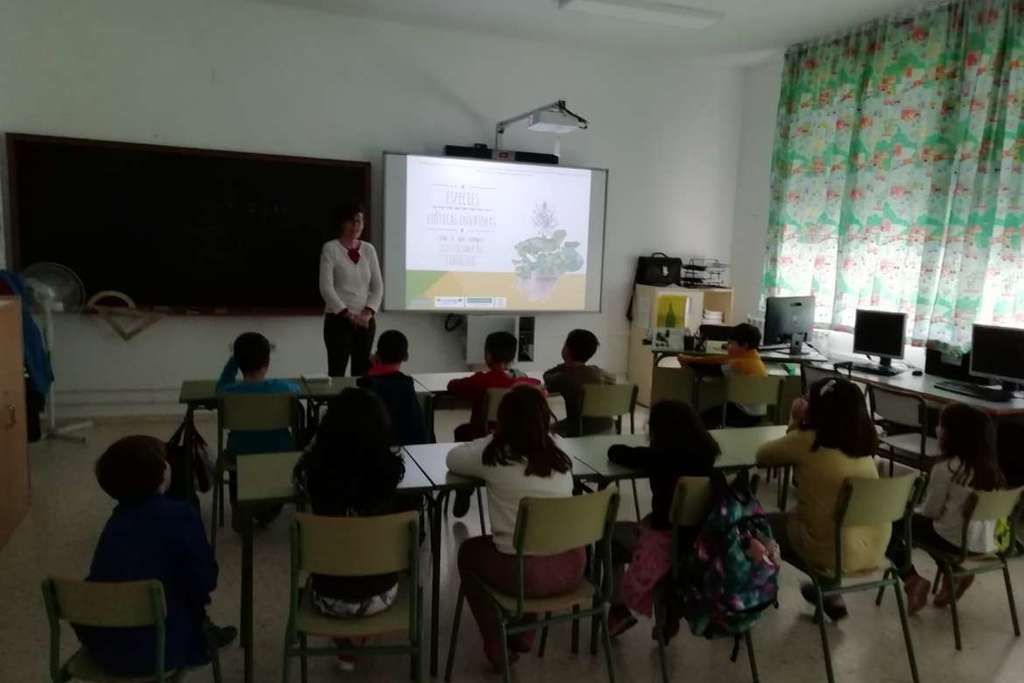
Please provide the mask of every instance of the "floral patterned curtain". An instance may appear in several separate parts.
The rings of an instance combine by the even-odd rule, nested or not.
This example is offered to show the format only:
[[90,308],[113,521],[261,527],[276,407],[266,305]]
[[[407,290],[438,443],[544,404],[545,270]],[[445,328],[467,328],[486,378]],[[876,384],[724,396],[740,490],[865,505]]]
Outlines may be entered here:
[[838,40],[795,46],[786,54],[772,171],[772,195],[763,295],[816,295],[816,322],[837,329],[852,329],[857,307],[908,312],[909,338],[917,345],[928,343],[949,352],[967,349],[974,321],[1024,327],[1024,5],[1024,0],[974,0],[948,5],[912,18],[876,22]]

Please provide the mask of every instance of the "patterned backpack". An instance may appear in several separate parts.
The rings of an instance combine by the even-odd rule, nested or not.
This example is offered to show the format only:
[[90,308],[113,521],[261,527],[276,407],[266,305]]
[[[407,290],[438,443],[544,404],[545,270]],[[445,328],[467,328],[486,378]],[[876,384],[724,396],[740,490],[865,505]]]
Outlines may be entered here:
[[682,612],[693,634],[708,638],[737,637],[747,632],[769,606],[777,606],[778,575],[781,563],[780,554],[763,507],[748,487],[733,487],[719,471],[711,477],[712,492],[709,512],[694,542],[692,551],[683,562],[680,590]]

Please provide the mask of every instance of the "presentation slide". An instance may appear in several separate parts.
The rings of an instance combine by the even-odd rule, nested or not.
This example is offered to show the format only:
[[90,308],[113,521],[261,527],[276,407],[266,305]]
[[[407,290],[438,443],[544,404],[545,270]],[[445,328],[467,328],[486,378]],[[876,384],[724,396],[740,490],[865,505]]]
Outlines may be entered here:
[[577,168],[444,157],[387,155],[385,199],[385,307],[398,310],[481,311],[599,311],[606,172]]

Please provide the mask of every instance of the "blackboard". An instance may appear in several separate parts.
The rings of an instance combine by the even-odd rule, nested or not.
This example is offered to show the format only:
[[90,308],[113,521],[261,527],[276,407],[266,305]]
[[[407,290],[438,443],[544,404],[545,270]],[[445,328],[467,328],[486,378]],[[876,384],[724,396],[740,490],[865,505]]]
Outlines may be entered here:
[[105,289],[127,293],[139,307],[166,307],[181,311],[245,313],[309,313],[323,308],[317,285],[319,253],[323,242],[339,234],[334,215],[339,207],[352,201],[368,206],[370,190],[370,163],[13,134],[7,135],[11,262],[16,271],[40,260],[67,265],[82,278],[88,296]]

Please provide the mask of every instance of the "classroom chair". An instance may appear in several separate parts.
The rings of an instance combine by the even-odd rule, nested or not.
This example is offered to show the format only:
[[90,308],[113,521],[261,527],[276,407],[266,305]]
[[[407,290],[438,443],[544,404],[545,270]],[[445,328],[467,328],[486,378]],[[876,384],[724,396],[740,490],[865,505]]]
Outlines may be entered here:
[[426,428],[426,433],[429,443],[436,443],[434,404],[434,399],[433,394],[426,392],[421,392],[417,391],[416,395],[424,420]]
[[[767,424],[779,424],[781,417],[778,413],[782,398],[783,376],[768,376],[762,377],[733,375],[725,377],[725,400],[722,404],[722,426],[726,428],[727,403],[754,404],[764,404],[770,413],[761,422]],[[775,417],[769,417],[773,412]]]
[[[291,524],[291,562],[288,618],[285,636],[282,681],[287,683],[290,675],[290,659],[296,657],[300,658],[300,675],[302,683],[308,680],[308,657],[346,654],[371,655],[410,655],[412,676],[419,683],[423,683],[421,614],[423,609],[423,595],[419,581],[418,524],[416,511],[396,514],[368,517],[326,517],[297,512]],[[382,612],[368,617],[335,618],[323,615],[313,604],[310,574],[344,577],[370,576],[391,573],[400,573],[398,597],[394,605]],[[350,640],[351,644],[343,646],[308,647],[308,636]],[[366,639],[400,635],[400,641],[384,644],[366,644]],[[306,574],[305,586],[300,585],[300,574]]]
[[[703,523],[711,503],[711,491],[710,480],[705,477],[681,477],[677,483],[670,513],[670,517],[673,527],[671,554],[672,561],[670,595],[674,598],[674,591],[679,584],[681,568],[681,554],[678,542],[678,529],[683,528],[691,528],[699,526]],[[655,632],[657,639],[659,660],[663,683],[669,683],[666,646],[665,622],[656,603],[656,619]],[[746,646],[753,682],[758,683],[759,679],[751,635],[749,629],[743,636]],[[757,490],[756,476],[751,485],[751,490]],[[733,662],[737,653],[734,652]]]
[[920,396],[869,385],[867,389],[870,410],[876,422],[880,422],[886,433],[879,438],[879,454],[889,460],[889,475],[893,477],[895,461],[926,473],[941,454],[938,440],[928,435],[927,403]]
[[[1015,555],[1017,524],[1021,515],[1023,487],[1007,490],[973,492],[965,505],[959,554],[950,554],[920,541],[917,546],[934,559],[942,575],[955,587],[957,578],[1002,570],[1011,619],[1015,636],[1020,638],[1020,629],[1007,559]],[[993,554],[972,554],[967,552],[967,534],[970,523],[977,521],[996,521],[1005,519],[1009,523],[1008,547]],[[951,594],[950,609],[952,616],[954,636],[956,650],[962,650],[962,643],[956,594],[954,589]],[[884,588],[880,588],[877,602],[881,602]],[[935,587],[939,582],[939,574],[935,579]]]
[[264,431],[289,429],[292,436],[292,449],[299,426],[298,422],[301,408],[296,397],[291,394],[223,394],[218,399],[218,421],[217,436],[218,444],[213,483],[213,501],[211,515],[210,543],[215,549],[218,525],[223,526],[225,517],[224,502],[225,474],[235,471],[235,454],[225,450],[224,431]]
[[[584,418],[614,418],[616,425],[616,434],[622,434],[622,416],[628,414],[630,418],[630,433],[635,435],[635,412],[639,388],[634,384],[625,383],[621,384],[583,384],[583,396],[581,413],[578,425],[578,434],[584,435]],[[637,522],[641,519],[636,479],[631,480]]]
[[[578,651],[578,621],[592,617],[601,635],[610,683],[615,681],[607,619],[612,589],[611,540],[619,498],[612,488],[594,493],[562,498],[525,498],[520,503],[514,536],[517,564],[516,570],[518,590],[511,595],[498,592],[473,575],[464,580],[480,582],[498,615],[501,635],[503,681],[507,683],[511,681],[507,644],[507,637],[524,631],[543,629],[538,654],[543,657],[548,625],[569,620],[573,622],[572,647],[574,653]],[[590,565],[591,574],[574,590],[564,595],[541,598],[527,598],[524,593],[522,576],[524,555],[553,555],[580,547],[593,548]],[[462,611],[465,600],[464,586],[460,584],[445,671],[445,681],[450,681],[455,657]],[[520,623],[523,616],[528,614],[545,615],[532,622]],[[596,639],[591,631],[591,653],[596,653]]]
[[[879,479],[849,478],[844,482],[833,515],[834,527],[835,567],[831,573],[822,573],[800,562],[793,563],[811,578],[816,598],[816,620],[819,626],[828,682],[834,683],[835,679],[829,647],[824,611],[824,600],[827,596],[892,587],[895,594],[906,651],[914,683],[919,683],[919,679],[900,578],[903,568],[889,564],[880,579],[875,578],[880,568],[850,575],[843,572],[843,530],[851,527],[892,525],[896,520],[903,519],[907,545],[911,543],[911,518],[921,481],[920,477],[905,477]],[[865,579],[856,583],[847,583],[852,577]]]
[[[134,683],[176,683],[185,677],[186,670],[166,670],[165,665],[166,637],[165,629],[166,607],[163,585],[157,580],[125,582],[95,582],[49,577],[42,582],[42,590],[49,623],[50,639],[50,675],[52,683],[62,683],[75,680],[111,683],[122,681]],[[150,676],[124,676],[108,672],[99,665],[85,648],[80,648],[65,662],[61,663],[61,621],[82,625],[109,628],[153,627],[156,635],[156,648],[154,652],[154,673]],[[215,683],[222,682],[217,646],[210,640],[211,667]]]

